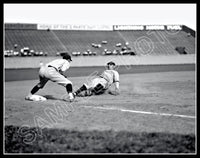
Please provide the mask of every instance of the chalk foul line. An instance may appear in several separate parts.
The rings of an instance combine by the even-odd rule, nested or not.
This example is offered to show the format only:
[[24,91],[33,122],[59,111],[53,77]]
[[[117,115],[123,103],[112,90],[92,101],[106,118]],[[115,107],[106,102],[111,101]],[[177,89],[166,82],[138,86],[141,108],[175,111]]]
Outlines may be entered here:
[[151,112],[141,111],[131,110],[119,108],[113,107],[104,107],[88,106],[82,106],[80,107],[89,108],[99,109],[108,110],[116,110],[124,112],[136,113],[141,114],[157,115],[164,116],[180,117],[185,118],[190,118],[194,119],[196,118],[195,116],[183,115],[176,114],[162,113]]

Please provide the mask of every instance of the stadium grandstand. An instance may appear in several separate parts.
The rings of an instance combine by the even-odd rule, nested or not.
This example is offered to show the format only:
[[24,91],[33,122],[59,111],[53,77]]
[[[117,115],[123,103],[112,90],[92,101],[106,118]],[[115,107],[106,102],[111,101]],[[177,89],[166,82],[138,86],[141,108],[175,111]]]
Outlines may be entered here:
[[106,29],[100,29],[76,26],[77,27],[70,26],[68,25],[64,27],[58,27],[46,25],[33,24],[11,23],[6,23],[4,26],[4,39],[5,43],[4,48],[4,56],[55,56],[60,54],[61,52],[66,51],[70,53],[75,56],[84,55],[142,55],[146,54],[151,55],[162,55],[185,54],[195,54],[195,31],[183,25],[150,25],[146,26],[140,25],[113,25],[112,28]]

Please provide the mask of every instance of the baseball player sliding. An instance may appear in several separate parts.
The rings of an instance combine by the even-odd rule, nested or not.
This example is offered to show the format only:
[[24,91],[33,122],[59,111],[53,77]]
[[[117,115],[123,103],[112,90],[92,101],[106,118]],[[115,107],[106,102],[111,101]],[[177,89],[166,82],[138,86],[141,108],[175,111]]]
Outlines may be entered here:
[[[107,90],[108,90],[111,85],[114,84],[115,88],[115,91],[110,91],[107,93],[114,95],[119,95],[120,91],[119,90],[119,73],[115,70],[116,66],[114,62],[113,63],[112,61],[107,63],[107,70],[104,70],[102,74],[91,80],[92,81],[88,84],[83,84],[78,90],[73,93],[75,97],[76,96],[84,96],[97,95],[102,94]],[[82,92],[85,92],[83,95]]]
[[66,91],[67,91],[69,95],[69,99],[71,103],[74,99],[74,96],[72,92],[73,91],[72,82],[64,76],[64,72],[69,69],[71,60],[71,56],[69,54],[65,53],[63,56],[63,59],[57,59],[50,62],[45,65],[43,65],[40,67],[39,74],[39,83],[35,86],[33,88],[30,92],[25,98],[27,100],[31,100],[32,96],[40,89],[42,89],[49,80],[65,87],[66,87]]

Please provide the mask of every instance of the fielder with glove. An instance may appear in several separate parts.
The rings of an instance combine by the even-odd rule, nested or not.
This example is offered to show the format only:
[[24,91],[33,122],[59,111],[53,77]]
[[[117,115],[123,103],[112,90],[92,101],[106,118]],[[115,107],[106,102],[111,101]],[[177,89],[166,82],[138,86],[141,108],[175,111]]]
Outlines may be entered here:
[[[98,76],[97,76],[88,83],[83,84],[77,91],[73,93],[75,97],[76,96],[84,96],[99,95],[105,93],[107,90],[108,92],[108,94],[114,95],[118,95],[120,94],[119,85],[119,73],[115,70],[116,66],[116,65],[113,61],[107,63],[107,70],[104,70],[102,74]],[[115,89],[116,90],[110,90],[108,89],[112,86],[110,85],[114,85]]]
[[35,93],[44,87],[49,80],[65,87],[68,94],[69,94],[69,98],[70,102],[73,101],[74,101],[73,88],[72,83],[67,77],[64,73],[65,72],[70,68],[70,62],[72,61],[71,56],[67,53],[63,53],[62,58],[63,59],[56,59],[44,65],[42,63],[39,71],[39,83],[33,87],[31,91],[29,93],[25,98],[27,100],[33,100],[31,99]]

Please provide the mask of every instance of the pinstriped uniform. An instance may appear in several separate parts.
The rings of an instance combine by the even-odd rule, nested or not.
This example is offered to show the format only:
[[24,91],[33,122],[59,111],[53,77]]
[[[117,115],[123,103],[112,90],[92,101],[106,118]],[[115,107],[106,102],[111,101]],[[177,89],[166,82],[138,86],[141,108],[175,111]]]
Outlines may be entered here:
[[66,86],[68,84],[72,84],[72,82],[64,76],[63,77],[62,73],[69,69],[70,65],[70,64],[67,60],[63,59],[58,59],[54,60],[50,62],[45,65],[41,66],[39,72],[40,84],[42,88],[48,81],[49,80],[50,80],[59,84],[59,85]]

